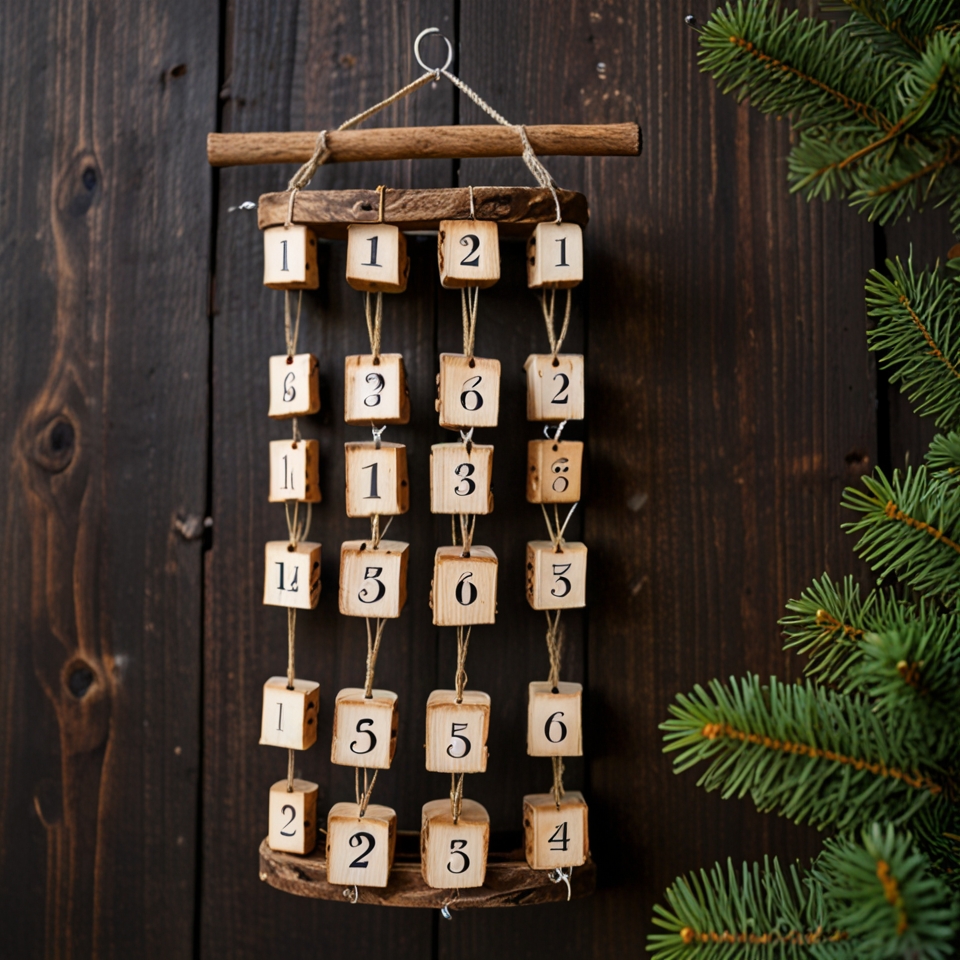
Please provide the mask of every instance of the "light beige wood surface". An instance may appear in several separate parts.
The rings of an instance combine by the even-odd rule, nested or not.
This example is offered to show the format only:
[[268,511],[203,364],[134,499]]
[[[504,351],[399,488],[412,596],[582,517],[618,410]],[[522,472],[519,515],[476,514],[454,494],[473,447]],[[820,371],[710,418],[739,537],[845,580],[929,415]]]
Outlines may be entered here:
[[438,548],[435,555],[434,572],[430,598],[434,625],[451,626],[495,623],[498,559],[490,547],[473,545],[468,556],[463,556],[461,546],[447,546]]
[[528,460],[526,498],[530,503],[576,503],[581,499],[583,446],[582,441],[555,441],[543,439],[528,441]]
[[438,239],[438,262],[441,285],[445,288],[490,287],[500,279],[499,233],[496,222],[480,220],[451,220],[439,222]]
[[319,412],[320,404],[318,361],[313,355],[306,353],[288,357],[286,354],[271,356],[269,360],[269,403],[268,416],[275,419],[286,419],[297,416],[303,416]]
[[272,541],[265,544],[264,604],[303,609],[313,609],[318,602],[321,586],[320,574],[321,544],[303,541],[294,546],[287,541]]
[[499,360],[466,356],[461,354],[441,353],[436,408],[439,414],[439,422],[442,427],[453,429],[476,427],[496,427],[498,420],[501,364]]
[[574,223],[542,223],[537,225],[527,244],[527,275],[528,287],[535,289],[550,288],[564,289],[576,286],[583,280],[583,248],[581,227]]
[[588,809],[581,792],[568,790],[561,799],[559,811],[552,793],[525,795],[523,802],[523,812],[526,858],[529,865],[535,870],[551,870],[556,868],[577,867],[585,863],[589,854]]
[[289,690],[287,677],[276,676],[266,681],[263,688],[260,744],[298,750],[307,750],[317,741],[319,706],[319,683],[297,678],[293,680],[293,688]]
[[269,829],[267,841],[272,850],[304,855],[310,853],[315,848],[317,832],[316,810],[318,794],[318,784],[294,778],[291,791],[285,779],[272,784],[269,794]]
[[288,226],[284,225],[270,227],[263,231],[264,265],[264,284],[273,289],[288,289],[292,290],[317,289],[319,284],[316,237],[312,230],[305,225],[293,223]]
[[566,541],[561,552],[557,552],[550,541],[532,541],[527,543],[526,560],[526,586],[528,603],[536,610],[552,610],[585,607],[585,596],[587,553],[587,545],[577,542]]
[[355,803],[341,802],[334,805],[328,814],[326,845],[327,875],[330,883],[351,886],[383,887],[387,884],[394,857],[397,819],[395,810],[387,806],[370,804],[363,817],[359,817],[359,806]]
[[407,573],[409,558],[409,543],[382,539],[375,550],[370,540],[345,541],[341,547],[339,605],[340,613],[347,616],[393,618],[399,617],[407,599]]
[[410,265],[407,253],[406,239],[397,227],[386,223],[371,224],[351,224],[348,228],[346,275],[347,282],[353,289],[370,292],[401,293],[406,289]]
[[348,517],[388,516],[406,513],[409,507],[409,487],[406,448],[403,444],[383,442],[378,449],[374,442],[345,443],[346,512]]
[[449,797],[425,803],[422,810],[421,839],[421,868],[423,880],[432,888],[447,889],[469,888],[482,886],[485,878],[490,836],[490,822],[488,813],[482,805],[470,799],[463,799],[459,820],[454,824]]
[[346,356],[345,361],[344,404],[344,421],[352,425],[376,425],[407,424],[410,418],[410,401],[402,354],[380,354],[376,360],[372,354]]
[[364,697],[364,688],[344,688],[336,695],[331,754],[331,762],[335,764],[373,769],[389,769],[395,752],[398,725],[397,694],[392,691],[374,688],[370,698]]
[[493,498],[491,487],[494,446],[471,443],[456,442],[432,445],[430,459],[430,486],[431,512],[437,514],[470,514],[485,515],[493,512]]
[[317,503],[322,500],[319,482],[319,442],[315,440],[276,440],[269,443],[269,502],[282,502],[290,500]]
[[584,419],[584,360],[582,355],[560,354],[556,357],[545,355],[529,355],[524,365],[527,375],[527,419],[531,421],[552,422]]
[[461,703],[456,703],[456,690],[435,690],[429,695],[426,708],[426,769],[433,772],[456,773],[478,773],[486,770],[491,701],[489,695],[481,691],[465,690]]
[[527,753],[532,756],[552,757],[557,756],[582,756],[582,727],[581,718],[582,684],[560,681],[555,688],[547,681],[529,683],[528,697]]

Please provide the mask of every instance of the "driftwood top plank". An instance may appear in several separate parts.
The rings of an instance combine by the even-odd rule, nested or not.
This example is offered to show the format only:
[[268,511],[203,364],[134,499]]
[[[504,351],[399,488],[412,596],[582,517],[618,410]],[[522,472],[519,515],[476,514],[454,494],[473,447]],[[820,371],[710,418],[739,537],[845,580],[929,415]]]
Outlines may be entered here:
[[[376,190],[341,190],[337,191],[302,191],[296,196],[293,221],[309,225],[320,237],[343,240],[349,223],[372,223],[378,220],[379,196]],[[537,223],[554,221],[555,207],[550,191],[542,188],[498,187],[474,187],[475,214],[478,219],[497,221],[501,236],[528,236]],[[468,219],[470,215],[469,188],[420,189],[387,189],[384,204],[384,222],[394,224],[406,231],[437,229],[439,221],[445,219]],[[285,223],[289,201],[289,192],[262,194],[258,207],[258,222],[261,229]],[[558,190],[563,220],[585,226],[590,217],[585,195],[573,191]]]

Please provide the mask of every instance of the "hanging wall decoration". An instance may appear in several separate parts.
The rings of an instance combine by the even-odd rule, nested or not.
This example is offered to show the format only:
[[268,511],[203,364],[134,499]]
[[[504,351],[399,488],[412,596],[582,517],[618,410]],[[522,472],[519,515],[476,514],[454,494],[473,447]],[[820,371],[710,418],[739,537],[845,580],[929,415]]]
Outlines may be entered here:
[[[287,749],[287,776],[268,787],[267,836],[260,849],[261,877],[280,889],[307,896],[386,905],[439,907],[449,917],[451,909],[545,902],[586,895],[594,888],[586,799],[564,785],[564,757],[582,755],[582,686],[562,679],[562,612],[586,604],[587,546],[564,537],[581,495],[584,443],[561,438],[567,422],[584,418],[584,357],[560,352],[570,326],[572,290],[583,278],[584,196],[557,188],[537,154],[638,155],[640,130],[635,124],[535,127],[511,124],[449,70],[453,48],[443,68],[426,67],[418,49],[432,28],[417,36],[414,55],[426,72],[410,84],[329,132],[314,134],[210,134],[207,155],[214,166],[301,161],[285,192],[261,196],[258,206],[264,249],[264,284],[281,292],[286,352],[269,357],[269,417],[291,423],[289,439],[272,440],[269,449],[269,501],[284,504],[288,537],[265,545],[263,602],[287,610],[287,671],[264,682],[260,744]],[[467,775],[486,772],[488,734],[497,709],[489,694],[469,687],[466,666],[471,634],[497,622],[498,555],[475,535],[493,524],[493,444],[487,441],[500,416],[501,361],[475,352],[482,291],[500,280],[501,239],[526,239],[527,283],[539,298],[550,350],[526,360],[526,420],[543,425],[543,435],[528,443],[526,501],[540,506],[548,536],[527,543],[525,590],[530,607],[546,615],[546,679],[528,682],[527,753],[552,761],[552,789],[516,798],[517,823],[523,827],[524,849],[514,855],[491,849],[490,819],[484,806],[469,798]],[[397,692],[374,686],[378,654],[406,603],[410,544],[386,538],[392,519],[410,508],[408,457],[423,454],[383,438],[391,425],[408,424],[411,414],[403,355],[383,350],[384,294],[404,294],[410,269],[404,231],[437,231],[440,285],[460,293],[463,350],[438,355],[436,410],[439,424],[453,435],[430,449],[430,510],[450,517],[450,542],[436,547],[429,601],[434,624],[456,644],[456,667],[449,686],[432,691],[423,707],[426,770],[448,776],[448,794],[424,800],[419,828],[419,856],[397,857],[398,817],[390,806],[372,801],[379,774],[394,764],[399,713]],[[321,695],[319,681],[296,676],[296,610],[314,608],[320,596],[320,543],[309,539],[315,505],[319,504],[319,441],[302,437],[298,420],[319,410],[319,365],[315,356],[297,351],[304,292],[319,288],[318,241],[347,241],[346,282],[362,294],[370,353],[344,357],[343,420],[359,432],[344,448],[346,515],[370,524],[340,546],[339,613],[363,622],[367,662],[356,665],[357,685]],[[520,155],[539,187],[473,187],[436,190],[306,191],[320,164],[353,160]],[[497,122],[491,126],[352,131],[375,112],[444,76]],[[315,746],[322,704],[333,693],[330,763],[354,767],[354,793],[319,811],[317,783],[295,777],[296,753]]]

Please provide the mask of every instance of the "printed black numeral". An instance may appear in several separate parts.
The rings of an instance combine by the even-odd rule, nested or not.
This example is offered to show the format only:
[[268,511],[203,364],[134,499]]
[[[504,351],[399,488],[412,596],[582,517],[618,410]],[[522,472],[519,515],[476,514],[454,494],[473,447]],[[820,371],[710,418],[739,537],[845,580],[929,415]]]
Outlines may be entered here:
[[[547,720],[544,727],[544,733],[547,740],[552,743],[559,743],[566,739],[567,733],[567,726],[559,719],[565,715],[563,711],[557,711],[550,716]],[[555,737],[551,737],[551,730],[554,726],[559,728],[559,736]]]
[[364,577],[364,581],[371,580],[376,584],[376,594],[367,600],[367,594],[370,593],[370,588],[364,587],[358,592],[358,599],[364,603],[374,603],[382,599],[386,592],[386,585],[378,578],[382,573],[383,567],[369,566],[365,568]]
[[283,402],[291,402],[296,396],[296,390],[293,384],[295,377],[295,373],[291,371],[285,375],[283,386]]
[[281,272],[289,272],[288,263],[288,240],[282,240],[280,241],[282,248],[282,265]]
[[[468,496],[474,493],[476,489],[476,482],[471,478],[475,470],[475,465],[469,462],[465,462],[457,466],[454,470],[455,475],[462,479],[454,488],[453,492],[459,496]],[[461,489],[465,485],[466,489]]]
[[475,584],[470,581],[473,576],[472,571],[468,571],[460,575],[455,591],[455,597],[458,603],[462,605],[471,605],[477,598],[478,592]]
[[570,841],[568,835],[567,822],[565,821],[557,826],[554,832],[548,840],[551,845],[555,843],[560,845],[550,847],[551,851],[556,852],[566,852]]
[[371,247],[370,254],[370,262],[360,264],[363,266],[377,267],[379,268],[383,266],[377,262],[378,242],[379,238],[378,235],[368,238]]
[[363,467],[362,470],[371,469],[370,482],[370,493],[363,499],[380,499],[378,492],[378,461]]
[[368,407],[374,407],[380,404],[381,400],[381,393],[385,386],[385,379],[380,373],[372,372],[365,377],[365,382],[373,385],[373,392],[367,395],[363,401],[364,405]]
[[281,815],[285,815],[289,812],[290,819],[283,826],[280,831],[280,836],[291,837],[296,835],[296,829],[289,831],[286,829],[293,823],[296,818],[296,810],[292,805],[286,804],[281,809]]
[[[462,874],[469,868],[470,860],[467,854],[463,852],[467,845],[467,840],[463,839],[452,839],[450,843],[451,860],[447,865],[447,870],[453,874]],[[459,869],[453,869],[452,855],[457,855],[463,859]]]
[[479,267],[479,256],[480,240],[478,236],[473,234],[467,234],[460,239],[459,244],[465,246],[470,246],[470,250],[460,262],[460,265],[466,266]]
[[556,239],[556,242],[561,244],[560,253],[560,262],[555,265],[557,267],[565,267],[569,266],[565,258],[565,252],[566,237]]
[[369,866],[367,858],[376,846],[375,838],[370,834],[366,832],[359,832],[350,836],[349,843],[350,847],[360,847],[365,841],[367,845],[365,849],[359,853],[355,860],[349,864],[349,868],[359,868],[364,869]]
[[[446,749],[446,753],[452,758],[457,759],[461,759],[467,756],[471,750],[471,741],[458,731],[466,730],[469,724],[453,722],[451,725],[451,742]],[[458,740],[462,742],[463,747],[461,752],[457,753],[453,752],[453,747],[460,745],[452,742],[454,740]]]
[[570,402],[566,392],[569,386],[569,377],[563,373],[556,373],[552,379],[555,381],[560,378],[562,384],[553,398],[550,403],[557,404],[566,404]]
[[366,749],[357,749],[358,740],[351,742],[350,747],[351,752],[360,755],[366,754],[372,751],[375,747],[378,739],[371,729],[364,729],[364,727],[372,728],[375,721],[371,718],[364,718],[359,720],[356,725],[356,733],[369,737],[369,743]]
[[464,381],[462,391],[460,395],[460,401],[462,408],[470,412],[474,412],[480,409],[483,405],[483,398],[476,388],[482,382],[482,376],[477,375]]

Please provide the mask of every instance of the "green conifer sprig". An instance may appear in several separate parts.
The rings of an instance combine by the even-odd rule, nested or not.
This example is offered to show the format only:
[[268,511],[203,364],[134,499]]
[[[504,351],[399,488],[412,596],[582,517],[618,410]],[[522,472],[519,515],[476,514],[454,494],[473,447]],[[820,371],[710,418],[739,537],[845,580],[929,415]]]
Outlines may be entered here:
[[832,922],[858,944],[858,955],[866,960],[882,960],[889,957],[910,957],[919,960],[940,960],[953,954],[951,942],[958,926],[958,904],[946,883],[931,872],[929,861],[917,847],[911,834],[875,824],[863,831],[860,843],[848,837],[827,840],[822,854],[812,868],[813,877],[824,891],[826,913]]
[[885,724],[861,695],[843,695],[812,683],[784,685],[772,677],[768,686],[762,686],[757,676],[750,675],[725,685],[713,680],[708,691],[698,685],[690,695],[679,694],[664,724],[666,752],[678,751],[673,768],[678,773],[705,761],[709,764],[697,783],[708,791],[719,790],[724,798],[750,796],[760,811],[774,811],[799,823],[844,829],[882,818],[900,823],[928,803],[944,800],[950,783],[938,765],[953,745],[940,744],[938,753],[925,753],[900,723]]
[[905,267],[899,259],[886,261],[888,275],[872,270],[866,284],[869,314],[877,319],[877,327],[867,333],[870,347],[881,354],[881,366],[890,370],[890,383],[899,383],[901,392],[906,393],[918,415],[936,417],[937,426],[948,427],[960,425],[960,260],[949,261],[946,267],[916,272],[910,259]]
[[895,472],[890,480],[878,469],[872,476],[862,478],[867,491],[850,488],[844,491],[842,506],[861,514],[860,520],[842,525],[850,532],[862,534],[855,547],[856,551],[877,573],[881,580],[892,575],[924,595],[939,597],[948,606],[956,606],[960,584],[960,492],[954,486],[935,482],[924,466]]
[[960,811],[956,805],[947,803],[927,805],[910,824],[919,845],[927,856],[936,872],[949,884],[956,894],[960,895]]
[[933,438],[925,458],[925,462],[930,470],[939,480],[960,479],[960,431],[951,431],[946,434],[939,434]]

